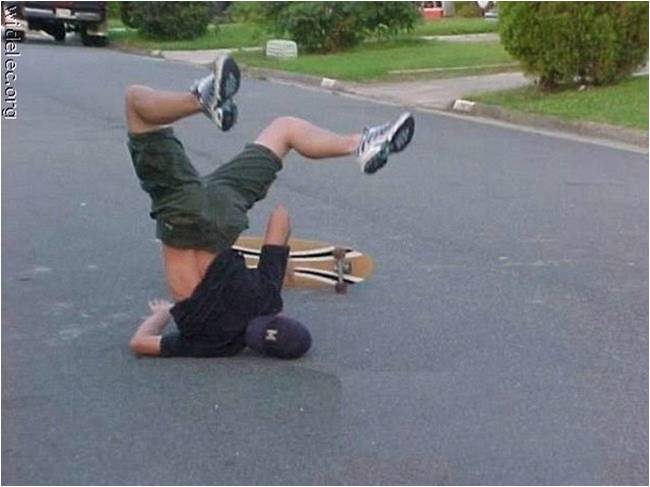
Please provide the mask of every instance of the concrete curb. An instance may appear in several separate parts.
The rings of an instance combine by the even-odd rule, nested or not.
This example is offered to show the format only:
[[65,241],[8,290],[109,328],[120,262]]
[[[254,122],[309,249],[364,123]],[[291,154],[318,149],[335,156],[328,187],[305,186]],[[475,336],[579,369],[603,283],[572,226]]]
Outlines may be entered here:
[[554,117],[531,114],[505,109],[501,107],[457,98],[449,107],[449,111],[465,114],[490,118],[514,124],[558,131],[568,132],[578,135],[596,138],[602,138],[637,146],[648,149],[648,132],[632,128],[628,128],[593,122],[581,122],[567,121]]
[[249,77],[262,80],[273,80],[299,84],[304,85],[322,88],[332,91],[337,91],[346,92],[348,91],[345,85],[339,81],[335,79],[328,78],[298,73],[289,72],[264,68],[253,67],[240,64],[240,67],[243,74]]
[[314,76],[297,73],[292,73],[283,71],[264,68],[259,68],[250,66],[240,63],[241,73],[252,78],[264,80],[276,80],[285,81],[309,85],[312,86],[321,86],[322,78]]
[[152,50],[134,47],[114,44],[109,44],[108,48],[128,54],[138,55],[143,56],[151,57],[161,59],[165,59],[162,55],[161,51]]

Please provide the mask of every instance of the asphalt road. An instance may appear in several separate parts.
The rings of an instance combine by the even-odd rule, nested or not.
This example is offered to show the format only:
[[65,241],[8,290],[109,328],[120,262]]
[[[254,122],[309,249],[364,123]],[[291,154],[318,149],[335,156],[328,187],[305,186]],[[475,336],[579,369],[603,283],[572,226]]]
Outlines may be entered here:
[[[310,326],[315,347],[300,361],[282,362],[247,353],[228,359],[136,359],[126,345],[150,298],[166,293],[146,195],[138,187],[125,146],[122,95],[129,83],[143,83],[165,89],[185,89],[201,69],[107,50],[41,41],[24,44],[17,62],[18,119],[2,123],[2,484],[648,484],[648,155],[421,112],[415,113],[417,129],[411,148],[374,177],[363,176],[352,161],[307,162],[292,155],[268,198],[253,210],[251,234],[262,233],[266,215],[275,204],[284,203],[293,215],[294,235],[350,244],[374,257],[377,268],[372,280],[341,297],[331,292],[286,291],[286,312]],[[240,123],[230,134],[220,134],[201,116],[181,122],[177,129],[197,167],[203,172],[229,159],[276,115],[300,115],[333,130],[349,132],[398,114],[394,107],[263,81],[245,80],[239,97]]]

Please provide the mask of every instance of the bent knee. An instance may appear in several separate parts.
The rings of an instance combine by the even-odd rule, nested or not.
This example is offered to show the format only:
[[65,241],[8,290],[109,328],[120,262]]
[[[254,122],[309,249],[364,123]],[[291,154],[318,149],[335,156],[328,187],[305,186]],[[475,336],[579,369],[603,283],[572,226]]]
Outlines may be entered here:
[[272,120],[271,124],[275,126],[289,127],[294,126],[302,122],[302,119],[292,116],[280,116]]
[[149,90],[149,88],[145,86],[141,85],[131,85],[127,87],[125,94],[125,102],[127,106],[133,106],[141,98],[143,94]]
[[125,111],[128,131],[134,133],[139,133],[149,131],[157,126],[147,123],[140,115],[142,104],[151,88],[141,85],[130,85],[125,92]]

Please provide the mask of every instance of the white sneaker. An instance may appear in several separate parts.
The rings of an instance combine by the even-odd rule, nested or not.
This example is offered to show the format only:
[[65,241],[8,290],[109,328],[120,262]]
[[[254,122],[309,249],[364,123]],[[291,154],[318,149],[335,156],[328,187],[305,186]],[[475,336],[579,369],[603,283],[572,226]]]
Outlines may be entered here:
[[201,104],[204,114],[222,130],[227,131],[233,126],[237,118],[237,111],[236,106],[232,99],[240,87],[240,72],[236,63],[229,55],[225,54],[216,58],[212,65],[212,73],[194,82],[189,90],[198,99]]
[[365,174],[373,174],[383,167],[388,161],[389,154],[402,151],[410,142],[414,133],[414,118],[408,111],[399,116],[396,120],[379,126],[368,128],[364,128],[361,141],[357,150],[357,158],[362,170]]

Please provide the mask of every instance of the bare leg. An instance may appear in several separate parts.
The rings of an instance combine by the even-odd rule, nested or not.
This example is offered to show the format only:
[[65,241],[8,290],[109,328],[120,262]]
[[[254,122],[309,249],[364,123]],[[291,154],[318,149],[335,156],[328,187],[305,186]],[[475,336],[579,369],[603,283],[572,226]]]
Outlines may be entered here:
[[339,135],[320,128],[304,120],[293,117],[280,117],[272,121],[259,135],[255,142],[268,148],[276,154],[280,159],[284,158],[291,149],[308,158],[315,159],[347,156],[353,154],[359,145],[361,138],[361,134]]
[[201,105],[195,96],[190,93],[160,91],[145,86],[133,85],[128,88],[126,94],[126,114],[128,131],[132,133],[141,133],[155,130],[162,125],[170,124],[180,119],[201,112]]

